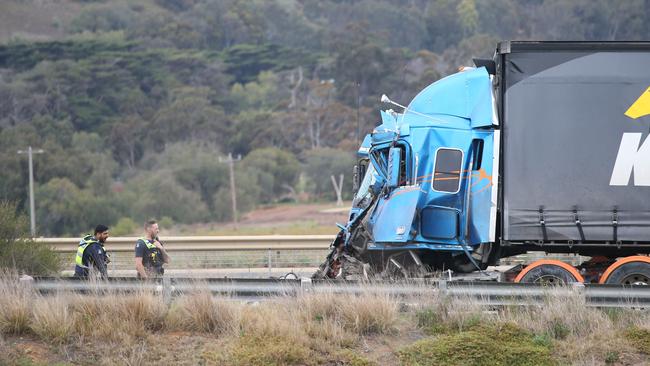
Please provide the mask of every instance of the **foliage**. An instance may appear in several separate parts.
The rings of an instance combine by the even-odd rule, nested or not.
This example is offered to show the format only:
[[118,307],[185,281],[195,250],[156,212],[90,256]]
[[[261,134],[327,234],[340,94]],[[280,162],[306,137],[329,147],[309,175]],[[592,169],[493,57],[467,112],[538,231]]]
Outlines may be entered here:
[[261,71],[279,71],[292,69],[300,65],[306,66],[311,68],[315,66],[316,55],[300,49],[296,49],[273,44],[254,45],[248,44],[241,44],[229,48],[224,51],[223,57],[227,67],[226,71],[233,76],[236,81],[242,83],[251,82]]
[[35,199],[39,204],[37,214],[38,224],[48,228],[49,233],[59,236],[66,235],[79,235],[87,232],[100,223],[113,223],[118,219],[119,215],[116,207],[112,204],[110,196],[97,196],[89,190],[80,189],[76,184],[65,178],[54,178],[35,191]]
[[227,360],[226,364],[237,365],[257,365],[261,366],[266,365],[295,365],[299,364],[306,365],[314,365],[319,363],[314,358],[313,352],[308,348],[302,345],[296,345],[293,340],[276,337],[243,336],[238,339],[238,345],[233,349],[231,358]]
[[116,224],[110,228],[110,234],[114,236],[122,236],[126,235],[133,234],[138,226],[131,218],[127,217],[123,217],[118,220]]
[[0,45],[0,67],[10,69],[27,70],[32,68],[42,61],[75,60],[90,58],[99,53],[126,51],[130,50],[134,44],[123,42],[109,42],[101,40],[87,40],[79,41],[75,40],[26,43],[17,43]]
[[650,355],[650,329],[646,329],[637,327],[633,327],[625,332],[625,337],[641,352],[645,354]]
[[335,194],[331,179],[333,175],[338,185],[339,176],[343,174],[344,178],[342,194],[344,199],[349,199],[352,194],[352,168],[354,161],[352,154],[332,149],[315,149],[306,153],[304,170],[310,181],[310,185],[309,192],[321,198],[335,198]]
[[290,192],[297,182],[300,171],[300,164],[293,154],[279,149],[272,148],[256,149],[248,154],[241,164],[257,175],[257,181],[260,186],[260,200],[263,202],[270,202]]
[[56,273],[60,270],[61,263],[57,253],[44,244],[37,243],[29,238],[29,226],[27,217],[23,215],[16,215],[16,205],[7,201],[0,201],[0,268],[4,270],[10,269],[31,275],[46,275]]
[[153,173],[139,175],[135,177],[127,183],[127,189],[135,193],[134,199],[131,203],[131,217],[134,217],[137,222],[142,222],[151,217],[159,217],[168,216],[176,222],[183,223],[187,223],[198,222],[206,220],[208,216],[208,209],[206,204],[201,201],[200,193],[188,190],[180,185],[174,178],[171,172],[166,170],[161,170]]
[[480,325],[468,330],[453,334],[423,339],[403,348],[399,352],[400,361],[405,365],[508,365],[555,365],[549,347],[534,343],[531,335],[511,324],[501,324],[499,325]]
[[[44,235],[77,235],[100,222],[114,226],[121,217],[139,221],[152,216],[167,216],[179,224],[232,218],[228,166],[217,159],[231,153],[244,159],[235,165],[239,211],[243,213],[261,203],[276,202],[300,190],[299,175],[307,183],[304,190],[316,199],[335,199],[330,176],[345,175],[343,196],[349,199],[353,154],[362,138],[377,124],[378,95],[385,94],[405,105],[418,91],[462,65],[470,65],[472,57],[491,57],[498,40],[642,40],[650,37],[649,1],[559,0],[449,0],[394,2],[384,0],[326,1],[260,0],[152,0],[143,2],[94,0],[72,1],[65,17],[42,15],[43,8],[28,1],[9,0],[3,10],[0,35],[31,34],[37,41],[15,38],[0,44],[0,182],[0,199],[16,202],[19,211],[27,212],[27,160],[14,152],[32,146],[47,152],[34,158],[38,231]],[[30,22],[7,21],[28,14]]]
[[[261,188],[258,180],[258,176],[257,172],[250,168],[237,168],[234,175],[237,207],[239,218],[243,212],[250,211],[258,201],[261,193]],[[229,184],[218,189],[213,198],[213,218],[221,221],[233,219],[232,199],[232,195]]]

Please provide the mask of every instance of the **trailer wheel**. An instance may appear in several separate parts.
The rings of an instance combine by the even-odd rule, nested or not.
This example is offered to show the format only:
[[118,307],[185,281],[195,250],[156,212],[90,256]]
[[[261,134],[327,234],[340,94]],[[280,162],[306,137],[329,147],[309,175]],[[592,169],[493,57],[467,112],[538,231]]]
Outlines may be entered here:
[[580,283],[584,282],[584,279],[574,267],[566,263],[556,260],[539,260],[529,265],[516,277],[515,282],[520,283],[534,283],[546,285],[563,285],[576,282]]
[[607,268],[607,269],[601,277],[599,283],[604,284],[639,285],[650,285],[650,257],[640,256],[631,256],[619,260]]

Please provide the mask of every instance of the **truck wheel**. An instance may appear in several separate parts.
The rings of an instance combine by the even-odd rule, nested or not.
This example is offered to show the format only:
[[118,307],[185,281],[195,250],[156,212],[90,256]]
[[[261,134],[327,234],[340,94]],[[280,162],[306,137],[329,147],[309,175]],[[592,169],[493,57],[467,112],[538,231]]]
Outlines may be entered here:
[[545,285],[562,285],[579,282],[580,283],[584,282],[584,278],[580,275],[576,269],[568,264],[557,260],[539,260],[529,265],[516,277],[515,282],[520,283],[535,283]]
[[600,278],[599,283],[627,285],[650,285],[650,257],[640,256],[634,256],[621,259],[610,266]]

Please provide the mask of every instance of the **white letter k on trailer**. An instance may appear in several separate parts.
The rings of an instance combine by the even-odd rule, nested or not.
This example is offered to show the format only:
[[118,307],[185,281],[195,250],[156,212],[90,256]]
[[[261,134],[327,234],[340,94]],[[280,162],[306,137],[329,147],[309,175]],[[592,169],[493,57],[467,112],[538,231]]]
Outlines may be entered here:
[[650,186],[650,138],[647,138],[639,148],[639,144],[642,137],[642,133],[624,133],[620,145],[615,164],[612,173],[610,181],[610,186],[627,186],[629,182],[632,171],[634,171],[634,186]]

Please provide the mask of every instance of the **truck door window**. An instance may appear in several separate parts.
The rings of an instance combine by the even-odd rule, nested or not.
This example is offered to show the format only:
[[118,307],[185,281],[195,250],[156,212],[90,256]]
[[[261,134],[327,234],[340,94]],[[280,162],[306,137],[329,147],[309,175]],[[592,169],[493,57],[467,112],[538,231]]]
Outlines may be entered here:
[[474,139],[472,142],[472,170],[477,170],[481,169],[483,152],[483,147],[484,143],[483,139]]
[[369,202],[371,197],[370,188],[376,181],[377,174],[373,165],[369,164],[366,171],[365,175],[360,185],[359,189],[355,195],[353,202],[353,206],[365,208],[367,202]]
[[434,172],[434,176],[432,184],[433,190],[442,192],[453,193],[458,193],[460,186],[463,156],[463,152],[457,149],[441,148],[436,151]]

